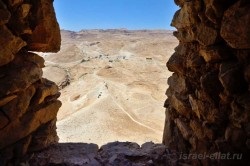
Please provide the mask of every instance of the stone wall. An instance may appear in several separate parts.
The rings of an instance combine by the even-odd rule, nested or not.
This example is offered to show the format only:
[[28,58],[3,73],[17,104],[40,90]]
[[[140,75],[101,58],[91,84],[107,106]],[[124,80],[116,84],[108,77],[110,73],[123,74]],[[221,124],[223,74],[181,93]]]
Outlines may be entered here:
[[57,142],[58,138],[56,134],[55,125],[57,112],[62,103],[56,99],[60,96],[58,88],[54,83],[46,79],[42,78],[42,69],[44,66],[44,59],[31,51],[56,52],[60,49],[60,32],[52,4],[52,0],[0,0],[0,165],[4,165],[7,163],[19,163],[18,158],[22,157],[28,152],[39,150]]
[[[203,153],[212,154],[216,152],[243,154],[244,160],[235,160],[236,164],[249,162],[250,142],[250,26],[250,2],[246,0],[223,0],[219,1],[213,0],[175,0],[176,4],[182,8],[175,13],[172,23],[178,30],[173,34],[181,41],[167,64],[168,69],[174,73],[168,80],[169,88],[166,93],[168,97],[165,103],[166,111],[166,121],[165,125],[163,143],[169,147],[183,153],[190,154],[194,153],[199,154]],[[57,142],[56,128],[55,124],[57,112],[62,103],[57,100],[60,94],[56,85],[50,81],[42,78],[42,68],[44,64],[43,58],[30,51],[57,52],[60,48],[60,33],[52,4],[53,0],[0,0],[0,165],[20,163],[20,158],[24,159],[26,153],[40,150]],[[191,160],[192,165],[234,165],[234,160],[206,160]]]
[[175,3],[181,8],[175,14],[172,24],[178,30],[173,34],[179,39],[179,44],[176,48],[174,53],[167,63],[168,69],[174,73],[168,80],[169,88],[166,93],[168,97],[165,103],[166,111],[166,116],[163,143],[170,147],[175,149],[181,153],[192,154],[204,154],[202,153],[212,154],[216,152],[229,153],[239,153],[243,155],[244,160],[192,160],[192,165],[231,165],[243,163],[249,161],[250,143],[250,27],[250,1],[246,0],[175,0]]

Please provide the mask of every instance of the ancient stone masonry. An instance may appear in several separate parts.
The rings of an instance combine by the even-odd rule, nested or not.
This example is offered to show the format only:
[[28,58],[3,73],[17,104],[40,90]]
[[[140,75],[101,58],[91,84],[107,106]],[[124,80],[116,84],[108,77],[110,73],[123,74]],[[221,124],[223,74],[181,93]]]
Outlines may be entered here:
[[114,142],[101,146],[103,147],[98,148],[98,145],[94,144],[78,143],[63,143],[52,146],[45,150],[41,152],[37,152],[30,158],[28,163],[33,166],[57,165],[72,166],[174,166],[184,164],[178,161],[178,156],[173,153],[162,144],[155,144],[151,142],[144,143],[141,147],[138,144],[130,142]]
[[[174,73],[168,80],[169,88],[166,93],[168,97],[165,103],[166,111],[166,117],[163,142],[168,148],[161,144],[146,143],[141,147],[133,143],[110,143],[98,149],[97,145],[63,144],[51,145],[57,143],[58,139],[56,132],[56,114],[62,103],[56,99],[60,96],[58,88],[54,83],[42,77],[42,69],[44,65],[44,59],[31,51],[42,52],[57,52],[60,48],[60,32],[53,8],[53,0],[0,0],[0,165],[17,165],[24,160],[23,165],[30,158],[30,164],[42,165],[42,162],[56,165],[65,164],[72,165],[80,163],[89,165],[181,165],[178,156],[172,160],[169,156],[176,153],[170,153],[169,148],[183,154],[210,154],[223,153],[238,154],[241,160],[227,160],[206,158],[202,159],[189,160],[181,159],[181,163],[186,162],[192,165],[249,165],[250,161],[250,34],[250,0],[174,0],[180,8],[175,14],[172,24],[177,30],[174,34],[180,42],[174,53],[167,63],[168,69]],[[48,147],[45,151],[37,152],[32,156],[26,154],[41,150]]]
[[172,56],[167,63],[168,69],[174,73],[168,80],[169,88],[166,93],[168,97],[165,103],[166,111],[166,118],[163,142],[168,146],[186,154],[200,154],[205,152],[211,154],[218,152],[227,153],[237,153],[242,154],[242,160],[211,160],[207,158],[202,160],[194,160],[190,161],[194,165],[222,165],[247,164],[250,159],[249,155],[250,151],[250,11],[250,1],[246,0],[175,0],[175,3],[181,8],[176,13],[171,24],[178,29],[174,34],[179,39],[179,45]]
[[19,163],[18,158],[22,158],[26,153],[42,149],[58,141],[55,124],[57,112],[62,103],[56,99],[59,97],[58,87],[52,82],[46,79],[42,78],[42,69],[44,66],[44,59],[31,51],[38,51],[57,52],[60,48],[60,32],[58,24],[56,21],[54,10],[52,4],[52,0],[0,0],[0,165],[4,165],[8,163]]

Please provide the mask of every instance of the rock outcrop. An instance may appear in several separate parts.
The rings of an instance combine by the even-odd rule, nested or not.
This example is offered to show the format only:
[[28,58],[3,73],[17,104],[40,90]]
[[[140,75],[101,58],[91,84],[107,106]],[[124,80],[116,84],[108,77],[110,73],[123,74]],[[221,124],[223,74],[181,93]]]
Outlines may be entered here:
[[54,83],[46,79],[42,78],[42,69],[44,66],[44,61],[42,57],[29,51],[44,51],[55,52],[60,49],[60,32],[58,24],[56,20],[54,11],[51,0],[33,0],[29,1],[17,0],[0,0],[0,134],[0,165],[5,165],[8,163],[17,164],[22,157],[28,152],[39,150],[58,142],[55,125],[57,112],[62,103],[56,99],[60,96],[58,88]]
[[173,19],[172,24],[177,30],[174,34],[180,42],[174,53],[167,63],[168,69],[175,73],[168,79],[169,88],[166,93],[168,97],[165,103],[166,111],[166,117],[164,135],[163,141],[165,145],[187,154],[213,154],[217,152],[225,153],[236,154],[242,154],[242,159],[230,159],[224,160],[207,158],[199,160],[191,160],[192,165],[245,165],[249,164],[250,142],[250,83],[249,79],[250,53],[250,31],[249,27],[250,23],[250,5],[249,1],[241,0],[220,1],[210,0],[175,0],[176,4],[180,6]]

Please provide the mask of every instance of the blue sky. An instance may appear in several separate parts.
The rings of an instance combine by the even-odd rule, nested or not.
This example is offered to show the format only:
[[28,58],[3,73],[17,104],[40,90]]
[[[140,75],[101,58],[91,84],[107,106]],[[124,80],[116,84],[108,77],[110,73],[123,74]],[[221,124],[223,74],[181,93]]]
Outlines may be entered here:
[[178,7],[174,4],[174,0],[54,0],[54,5],[58,22],[59,22],[61,30],[63,29],[78,31],[82,29],[112,29],[116,28],[139,29],[174,29],[170,25],[173,16]]

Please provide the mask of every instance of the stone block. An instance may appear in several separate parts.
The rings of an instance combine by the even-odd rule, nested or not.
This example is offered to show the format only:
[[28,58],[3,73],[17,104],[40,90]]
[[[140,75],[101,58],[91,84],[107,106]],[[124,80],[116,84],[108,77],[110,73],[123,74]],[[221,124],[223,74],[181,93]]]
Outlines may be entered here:
[[36,93],[36,94],[33,99],[33,104],[37,105],[42,103],[47,97],[53,96],[57,94],[59,90],[57,85],[53,82],[46,79],[42,79],[43,84],[42,84],[37,88]]
[[56,117],[58,110],[61,105],[61,101],[52,101],[54,102],[47,103],[44,105],[38,110],[34,110],[27,114],[21,118],[11,122],[8,126],[1,130],[2,133],[6,133],[0,135],[0,141],[1,139],[0,145],[0,149],[4,148],[12,144],[13,144],[22,138],[23,138],[29,135],[33,132],[37,130],[42,124],[46,124],[48,122],[52,120]]
[[40,126],[33,134],[32,132],[32,139],[30,143],[28,151],[29,153],[41,150],[42,149],[44,149],[50,146],[58,143],[59,139],[56,132],[56,119],[54,119],[45,124]]
[[[223,88],[219,80],[218,76],[218,72],[216,71],[214,72],[209,72],[200,77],[201,86],[202,90],[207,94],[208,94],[209,98],[212,98],[213,100],[218,102],[220,92],[223,91]],[[203,95],[203,100],[209,100],[207,96]]]
[[219,79],[221,83],[225,90],[232,94],[238,94],[245,91],[247,88],[246,82],[245,82],[242,68],[241,68],[240,64],[231,62],[232,63],[228,62],[230,63],[222,63],[220,66]]
[[20,38],[13,35],[8,29],[5,25],[1,25],[3,26],[0,26],[0,61],[0,66],[7,64],[13,60],[15,56],[14,55],[22,48],[26,45],[26,42],[25,42]]
[[223,6],[226,2],[226,0],[222,0],[221,3],[219,3],[215,0],[206,0],[204,1],[205,5],[205,14],[208,19],[215,24],[219,24],[221,19],[223,15],[224,10],[224,6]]
[[175,72],[180,75],[183,75],[185,73],[184,64],[185,64],[184,59],[182,56],[175,52],[169,59],[167,63],[168,70],[174,72]]
[[45,64],[45,60],[43,59],[44,58],[36,54],[31,52],[26,52],[28,53],[23,53],[19,54],[19,55],[24,57],[25,59],[26,60],[33,63],[37,64],[39,67],[40,68],[41,68],[45,67],[44,62]]
[[175,123],[178,128],[180,131],[182,135],[185,140],[189,140],[190,136],[191,138],[192,132],[188,125],[180,119],[178,117],[176,120],[175,118]]
[[200,56],[197,55],[195,51],[193,51],[193,54],[187,58],[186,64],[187,68],[191,68],[196,70],[196,69],[200,70],[200,69],[204,64],[205,66],[205,62],[204,59]]
[[216,43],[218,37],[218,33],[216,29],[203,23],[196,25],[195,36],[195,40],[199,42],[201,45],[206,46],[212,45]]
[[168,78],[168,83],[172,90],[173,89],[175,92],[184,94],[188,92],[189,89],[189,85],[188,85],[186,80],[183,77],[179,76],[175,73],[174,72],[172,76]]
[[10,19],[11,15],[9,11],[5,9],[0,9],[0,26],[4,25],[4,24],[8,23],[9,19]]
[[20,20],[26,18],[28,15],[32,6],[30,5],[32,4],[29,4],[25,3],[27,4],[22,4],[18,9],[17,11],[18,15],[18,17]]
[[180,114],[186,117],[189,117],[190,115],[191,108],[190,107],[188,102],[180,98],[177,94],[173,94],[172,96],[169,96],[169,100],[173,108]]
[[200,102],[198,100],[197,101],[193,95],[189,95],[189,100],[192,110],[198,118],[199,120],[201,117],[200,109],[202,109]]
[[193,135],[194,135],[200,140],[205,138],[205,135],[204,130],[201,124],[198,122],[194,120],[191,120],[189,125],[192,130]]
[[199,52],[200,54],[204,59],[207,63],[211,63],[220,62],[223,60],[227,59],[230,54],[229,50],[226,48],[222,46],[210,46],[202,48]]
[[250,28],[246,25],[250,25],[250,14],[249,9],[250,11],[250,5],[241,5],[241,1],[239,1],[225,11],[224,15],[222,20],[220,33],[222,37],[232,48],[241,49],[250,49]]
[[172,34],[181,42],[186,42],[184,43],[193,42],[195,41],[195,34],[193,30],[191,29],[193,28],[184,28],[182,29],[178,29],[178,31],[176,31]]
[[24,89],[19,93],[18,93],[16,98],[11,101],[7,104],[2,107],[2,109],[5,113],[10,119],[12,121],[19,119],[24,114],[28,111],[28,108],[30,104],[30,102],[36,91],[35,87],[33,85],[27,88],[28,89]]
[[[5,73],[7,74],[4,78],[0,79],[0,85],[1,83],[0,90],[0,97],[21,91],[27,88],[32,84],[41,79],[42,75],[42,69],[33,63],[26,63],[22,62],[24,63],[19,65],[24,65],[22,66],[18,66],[15,68],[11,69]],[[18,75],[17,73],[18,71]]]
[[27,40],[28,46],[27,44],[27,49],[31,51],[46,52],[58,52],[60,49],[61,40],[59,24],[57,23],[53,6],[51,0],[35,0],[37,1],[32,1],[31,5],[36,7],[33,8],[31,13],[33,22],[32,21],[33,26],[30,28],[33,30],[31,35],[27,35]]
[[[195,7],[195,2],[193,1],[189,1],[184,3],[181,9],[176,12],[172,21],[171,25],[177,28],[177,29],[181,29],[193,26],[195,24],[198,22],[198,17],[195,13],[197,12],[197,10],[196,8],[200,8],[200,4],[198,4],[199,6],[197,7],[197,4]],[[195,1],[199,3],[201,2]]]

